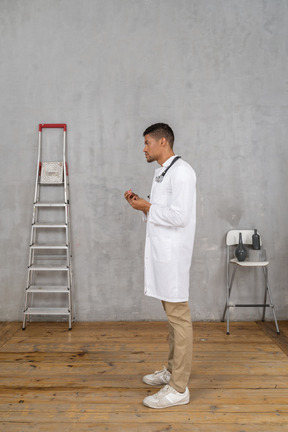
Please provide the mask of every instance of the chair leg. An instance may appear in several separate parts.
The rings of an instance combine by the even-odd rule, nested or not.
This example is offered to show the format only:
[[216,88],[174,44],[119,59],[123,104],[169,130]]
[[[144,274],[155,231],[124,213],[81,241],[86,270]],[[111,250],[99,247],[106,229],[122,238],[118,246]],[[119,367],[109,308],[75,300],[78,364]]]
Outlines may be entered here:
[[228,304],[228,299],[227,299],[224,311],[223,316],[221,321],[224,322],[225,320],[225,316],[227,311],[227,328],[226,333],[229,334],[230,334],[229,331],[229,322],[230,312]]
[[270,303],[270,306],[272,310],[273,315],[276,328],[277,333],[279,336],[280,332],[277,320],[274,304],[272,300],[272,296],[270,287],[268,281],[268,270],[266,269],[264,270],[263,268],[265,274],[266,282],[267,291]]
[[226,334],[229,335],[230,335],[230,308],[228,305],[227,312],[227,327]]
[[224,323],[226,313],[227,311],[227,328],[226,332],[228,336],[230,333],[230,308],[229,304],[232,288],[236,272],[237,268],[238,267],[235,267],[231,278],[230,285],[228,280],[227,282],[226,301],[226,305],[225,306],[223,315],[222,320]]
[[273,304],[272,309],[272,311],[275,323],[277,334],[280,335],[280,331],[279,329],[277,320],[276,315],[275,308]]
[[[266,270],[263,266],[263,271],[265,279],[265,287],[264,300],[263,304],[266,305],[267,299],[267,295],[268,287],[267,289],[268,283],[268,275]],[[262,321],[264,322],[265,321],[266,307],[265,305],[263,308],[263,310]]]
[[227,304],[227,300],[226,302],[223,315],[221,321],[224,322],[225,320],[225,316],[227,311],[228,305]]

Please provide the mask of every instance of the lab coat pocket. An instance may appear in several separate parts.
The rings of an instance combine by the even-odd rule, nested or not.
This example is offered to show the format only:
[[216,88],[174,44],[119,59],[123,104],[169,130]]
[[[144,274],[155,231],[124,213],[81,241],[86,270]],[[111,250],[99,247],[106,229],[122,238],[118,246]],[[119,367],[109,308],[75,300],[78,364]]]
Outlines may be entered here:
[[152,259],[158,262],[166,263],[171,261],[172,257],[172,246],[171,239],[166,238],[164,239],[159,239],[158,237],[154,237],[153,240],[151,238],[152,254]]

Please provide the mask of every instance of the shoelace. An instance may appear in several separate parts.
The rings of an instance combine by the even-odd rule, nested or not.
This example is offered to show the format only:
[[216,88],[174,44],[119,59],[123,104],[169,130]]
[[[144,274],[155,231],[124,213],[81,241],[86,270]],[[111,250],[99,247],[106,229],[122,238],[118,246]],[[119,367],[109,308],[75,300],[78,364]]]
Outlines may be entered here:
[[154,375],[163,374],[161,373],[167,374],[167,372],[169,372],[165,366],[164,366],[162,370],[158,371],[156,371],[155,370]]
[[167,381],[169,381],[170,375],[171,375],[167,368],[166,369],[165,365],[161,371],[156,371],[155,370],[154,375],[161,375],[161,374],[163,375],[163,379]]
[[167,384],[167,385],[164,386],[158,393],[159,397],[161,395],[163,395],[167,393],[172,391],[172,392],[174,391],[175,393],[175,390]]

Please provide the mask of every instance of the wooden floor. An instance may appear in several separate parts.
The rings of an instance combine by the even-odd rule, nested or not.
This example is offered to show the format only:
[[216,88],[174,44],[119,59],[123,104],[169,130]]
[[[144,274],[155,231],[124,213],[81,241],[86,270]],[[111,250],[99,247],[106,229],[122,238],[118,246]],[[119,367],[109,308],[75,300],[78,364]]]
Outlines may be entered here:
[[22,332],[20,323],[0,323],[0,431],[11,432],[75,432],[91,431],[126,432],[154,432],[158,431],[201,432],[288,432],[288,322],[280,322],[281,337],[275,335],[274,323],[231,323],[231,335],[227,337],[224,323],[194,323],[194,344],[193,367],[190,383],[191,403],[187,405],[163,410],[155,410],[144,407],[141,402],[145,396],[158,390],[145,385],[142,381],[142,375],[161,369],[166,364],[167,342],[167,324],[162,322],[129,322],[110,323],[75,323],[69,333],[67,323],[32,323]]

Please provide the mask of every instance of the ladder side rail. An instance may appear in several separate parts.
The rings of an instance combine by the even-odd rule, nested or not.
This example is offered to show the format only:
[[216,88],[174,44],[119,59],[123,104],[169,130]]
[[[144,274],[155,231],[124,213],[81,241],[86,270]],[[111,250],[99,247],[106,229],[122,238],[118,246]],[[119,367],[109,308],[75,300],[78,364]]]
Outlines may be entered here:
[[29,247],[29,259],[28,268],[33,264],[34,258],[33,251],[31,247]]
[[68,200],[66,206],[67,228],[67,232],[68,236],[67,241],[67,256],[69,271],[67,277],[68,275],[68,281],[69,299],[68,297],[70,315],[69,318],[69,329],[73,328],[72,327],[73,315],[73,277],[72,254],[71,234],[70,213],[70,202],[69,179],[69,175],[66,163],[67,184]]
[[[38,141],[38,146],[37,167],[36,180],[35,185],[34,200],[34,204],[38,202],[40,198],[40,186],[39,186],[42,164],[41,160],[42,146],[42,129],[39,124]],[[33,209],[32,222],[31,233],[30,242],[30,246],[35,243],[36,235],[36,233],[34,229],[34,224],[37,222],[38,218],[38,208],[34,206]],[[35,256],[35,252],[33,249],[29,257],[29,266],[33,264],[34,262]]]
[[69,286],[70,284],[69,291],[69,307],[72,320],[74,320],[73,313],[73,273],[72,264],[70,260],[69,275]]
[[[40,201],[40,191],[39,182],[37,185],[37,190],[35,194],[36,200],[34,203],[33,209],[32,222],[32,228],[38,221],[38,214],[39,210],[38,206],[34,205]],[[33,229],[31,230],[31,234],[30,245],[31,245],[35,243],[35,239],[36,237]]]
[[31,283],[30,273],[28,270],[27,275],[27,280],[25,294],[24,312],[27,309],[28,305],[28,291],[27,291]]
[[71,219],[70,210],[70,201],[69,178],[69,174],[68,170],[67,161],[65,165],[67,180],[67,185],[66,183],[67,191],[67,202],[66,206],[67,228],[68,239],[67,248],[67,255],[69,271],[68,272],[68,281],[69,299],[68,297],[70,315],[69,316],[69,329],[73,328],[72,327],[72,322],[74,318],[73,315],[73,276],[72,253],[71,230],[71,222],[70,217]]
[[67,170],[66,153],[66,132],[64,129],[63,138],[63,157],[64,179],[64,201],[66,205],[68,201],[67,202],[68,197],[67,190]]
[[65,202],[65,220],[66,224],[68,224],[69,218],[69,201],[70,197],[69,186],[69,180],[68,169],[68,165],[66,161],[65,166],[64,173],[65,179],[64,183],[65,197],[64,196]]
[[38,192],[39,186],[39,178],[41,171],[41,156],[42,138],[42,133],[39,127],[38,140],[38,149],[37,164],[37,168],[35,185],[34,198],[34,203],[38,202],[37,201]]
[[29,307],[29,305],[31,301],[30,294],[28,291],[29,286],[31,285],[32,277],[31,273],[28,268],[27,281],[25,293],[24,312],[22,327],[23,330],[25,330],[27,320],[30,321],[30,316],[25,314],[27,313],[26,312]]
[[[35,211],[34,216],[33,225],[38,222],[39,208],[34,206]],[[35,228],[32,227],[33,234],[32,238],[32,242],[30,246],[36,243],[37,236],[37,232]],[[34,264],[35,258],[35,250],[33,247],[32,254],[32,264]],[[38,188],[37,201],[38,203],[40,200],[40,188],[38,184]]]
[[69,204],[70,195],[69,186],[69,176],[68,165],[67,160],[65,164],[66,176],[66,192],[67,204]]
[[[33,244],[34,240],[34,223],[32,219],[31,231],[30,240],[30,246]],[[29,264],[31,264],[30,259],[29,260]],[[34,219],[34,216],[33,217]]]
[[[24,311],[24,315],[22,328],[25,329],[26,325],[26,321],[30,317],[25,315],[26,310],[29,306],[29,295],[28,288],[32,283],[33,277],[33,273],[29,269],[34,262],[35,257],[34,252],[30,247],[29,252],[29,257],[27,277],[26,288],[25,292]],[[39,124],[38,139],[37,165],[34,191],[34,204],[39,200],[40,192],[39,183],[39,179],[41,172],[41,165],[42,167],[41,161],[42,139],[42,130]],[[33,208],[31,229],[30,246],[34,243],[35,238],[35,234],[33,226],[38,216],[38,212],[35,206]]]
[[[72,271],[71,262],[70,260],[69,267],[67,274],[67,281],[68,297],[68,301],[69,319],[69,329],[70,331],[72,327],[73,315],[73,309],[72,302],[73,304],[72,297]],[[69,247],[68,250],[67,252],[69,252]]]
[[[70,289],[69,287],[70,295],[69,299],[70,301],[70,309],[72,320],[74,320],[73,313],[73,269],[72,256],[71,237],[70,238],[70,243],[68,248],[69,258],[69,281]],[[70,229],[70,223],[69,225],[69,231]]]
[[[71,224],[70,217],[71,219],[70,210],[70,201],[67,202],[66,208],[67,228],[67,253],[69,261],[69,266],[72,273],[72,250],[71,231]],[[68,180],[67,186],[68,194],[70,194],[69,189],[69,178],[67,174]],[[71,281],[71,287],[72,285],[72,280]],[[72,275],[71,274],[71,279],[72,279]],[[68,175],[68,170],[67,173]]]
[[31,230],[31,235],[30,250],[31,252],[29,258],[29,268],[33,263],[34,265],[35,257],[35,252],[34,248],[31,248],[32,245],[35,244],[36,236],[37,235],[35,227],[35,221],[32,225]]
[[65,230],[65,234],[67,250],[66,259],[66,264],[69,269],[70,260],[69,258],[70,254],[69,249],[69,238],[68,225],[67,223]]

